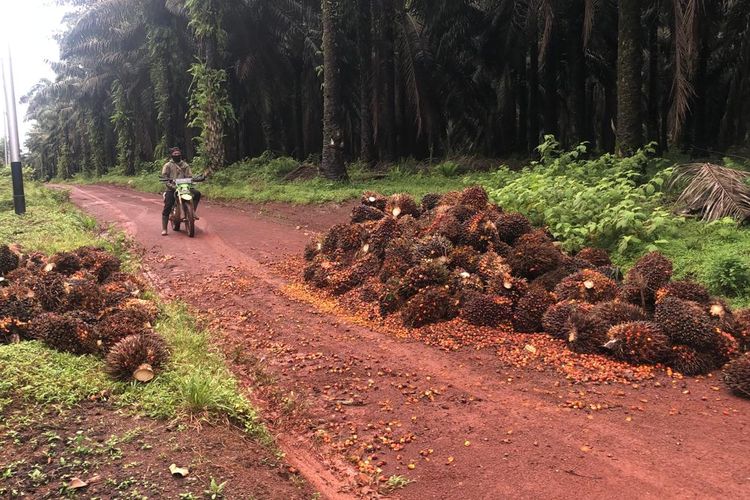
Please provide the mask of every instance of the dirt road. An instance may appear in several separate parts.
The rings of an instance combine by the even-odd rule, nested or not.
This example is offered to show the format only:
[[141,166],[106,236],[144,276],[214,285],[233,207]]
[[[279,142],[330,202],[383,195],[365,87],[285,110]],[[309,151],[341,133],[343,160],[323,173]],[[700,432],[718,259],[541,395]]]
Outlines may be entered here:
[[[590,497],[627,498],[662,497],[743,498],[750,490],[750,402],[730,396],[715,377],[681,380],[662,375],[643,384],[574,384],[551,370],[541,371],[505,365],[491,350],[447,352],[415,342],[397,339],[291,299],[283,277],[272,270],[286,255],[298,255],[311,234],[347,218],[349,207],[229,206],[207,203],[201,207],[196,239],[177,233],[160,237],[160,198],[110,186],[72,187],[71,200],[102,222],[119,224],[143,247],[146,270],[166,296],[185,300],[222,334],[217,338],[292,463],[326,498],[368,496],[384,490],[371,477],[399,475],[414,482],[391,493],[402,498],[551,498]],[[367,473],[376,466],[381,473]]]

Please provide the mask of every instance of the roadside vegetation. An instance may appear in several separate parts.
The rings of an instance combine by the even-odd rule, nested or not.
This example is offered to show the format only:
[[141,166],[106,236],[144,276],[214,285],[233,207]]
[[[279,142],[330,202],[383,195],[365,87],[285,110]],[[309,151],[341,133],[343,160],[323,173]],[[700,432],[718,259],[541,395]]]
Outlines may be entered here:
[[[172,356],[167,368],[149,384],[114,382],[103,373],[104,360],[87,355],[78,356],[53,350],[36,341],[0,345],[0,411],[19,398],[29,404],[51,404],[64,409],[91,398],[104,397],[131,413],[157,418],[173,419],[188,416],[214,420],[229,419],[266,444],[270,444],[271,440],[255,411],[241,394],[236,381],[226,366],[223,356],[210,343],[210,333],[201,329],[184,305],[177,303],[161,303],[162,314],[154,328],[167,342]],[[39,251],[46,253],[71,250],[86,245],[103,246],[122,259],[125,267],[134,270],[139,265],[128,252],[128,242],[122,234],[114,231],[98,231],[95,220],[83,214],[67,201],[67,193],[45,188],[34,182],[27,182],[26,189],[28,212],[24,217],[17,217],[10,206],[0,209],[0,242],[18,244],[26,251]],[[9,178],[3,175],[0,179],[0,199],[11,199]]]

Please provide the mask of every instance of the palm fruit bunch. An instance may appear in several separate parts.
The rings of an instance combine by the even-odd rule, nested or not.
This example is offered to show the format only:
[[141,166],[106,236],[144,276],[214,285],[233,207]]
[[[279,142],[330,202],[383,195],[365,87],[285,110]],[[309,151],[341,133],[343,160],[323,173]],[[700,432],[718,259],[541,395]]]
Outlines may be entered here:
[[63,308],[68,311],[75,310],[84,310],[92,312],[98,312],[104,307],[104,297],[96,277],[92,274],[85,271],[78,271],[67,279],[64,285],[66,299]]
[[[570,349],[583,353],[602,353],[630,363],[664,363],[686,375],[705,373],[739,357],[750,347],[750,310],[733,312],[727,304],[711,296],[703,285],[687,279],[672,280],[673,264],[657,251],[642,256],[623,278],[604,249],[585,247],[572,256],[562,251],[546,229],[535,228],[524,215],[493,205],[483,187],[473,186],[460,191],[426,195],[419,204],[407,194],[387,196],[365,192],[349,223],[334,226],[325,234],[313,239],[305,249],[305,280],[334,295],[354,291],[347,297],[377,306],[383,316],[397,313],[404,325],[414,328],[458,317],[473,325],[493,328],[510,322],[517,332],[544,332],[566,341]],[[107,292],[115,297],[126,291],[113,288]]]
[[48,266],[50,270],[66,275],[72,275],[81,269],[82,263],[79,256],[72,252],[59,252],[50,259]]
[[618,286],[614,281],[594,270],[587,269],[571,275],[561,281],[555,288],[554,292],[559,300],[574,300],[592,303],[604,302],[613,300],[618,295]]
[[0,245],[0,276],[6,275],[10,272],[18,268],[19,264],[19,257],[8,245],[2,244],[4,245]]
[[667,359],[671,350],[670,339],[664,334],[656,323],[645,321],[635,321],[619,324],[610,328],[607,334],[608,341],[602,346],[610,351],[615,358],[632,363],[638,364],[642,363],[655,364]]
[[586,314],[591,310],[592,305],[584,302],[580,302],[572,300],[565,300],[552,305],[547,309],[542,317],[542,327],[544,331],[554,337],[564,339],[566,336],[566,324],[568,320],[574,312]]
[[402,193],[400,194],[395,194],[389,197],[388,198],[385,207],[384,212],[390,216],[397,218],[407,216],[418,217],[420,213],[418,205],[410,195]]
[[470,324],[477,326],[483,326],[496,327],[512,318],[512,303],[509,299],[493,295],[486,294],[476,291],[466,291],[461,300],[461,317]]
[[586,261],[595,267],[611,266],[612,264],[609,254],[604,249],[589,247],[584,247],[576,254],[576,258]]
[[7,287],[0,288],[0,344],[22,339],[28,338],[30,325],[33,319],[41,313],[42,309],[36,296],[33,290],[20,283],[15,283]]
[[150,333],[145,333],[127,336],[115,344],[105,357],[105,370],[113,378],[125,381],[134,379],[143,382],[151,380],[155,371],[165,365],[169,357],[169,352],[165,342],[160,336]]
[[43,313],[33,321],[31,332],[32,337],[59,351],[75,354],[84,354],[92,352],[88,347],[89,343],[85,343],[93,333],[91,326],[73,313]]
[[542,332],[542,317],[549,307],[554,304],[554,296],[542,288],[538,287],[530,287],[526,294],[517,301],[513,315],[513,326],[517,332]]
[[514,244],[517,239],[521,236],[532,231],[532,227],[530,221],[522,214],[515,212],[504,212],[499,215],[495,222],[499,237],[501,240],[510,245]]
[[750,398],[750,353],[745,353],[744,355],[728,363],[723,369],[723,378],[728,387],[736,394],[746,398]]
[[119,272],[122,264],[119,258],[103,249],[90,246],[79,247],[74,253],[79,257],[81,263],[81,267],[96,276],[98,282],[102,283],[108,279],[112,274]]
[[671,339],[674,343],[683,344],[699,349],[709,349],[716,345],[716,331],[712,326],[708,316],[699,304],[674,297],[666,297],[657,304],[653,319]]
[[454,318],[457,313],[457,300],[445,286],[431,286],[421,290],[410,299],[408,301],[401,310],[402,320],[405,326],[412,328],[417,328],[429,324]]
[[626,275],[624,284],[621,290],[621,296],[624,300],[645,308],[653,309],[657,290],[665,286],[671,279],[673,268],[671,261],[658,252],[652,252],[639,259]]

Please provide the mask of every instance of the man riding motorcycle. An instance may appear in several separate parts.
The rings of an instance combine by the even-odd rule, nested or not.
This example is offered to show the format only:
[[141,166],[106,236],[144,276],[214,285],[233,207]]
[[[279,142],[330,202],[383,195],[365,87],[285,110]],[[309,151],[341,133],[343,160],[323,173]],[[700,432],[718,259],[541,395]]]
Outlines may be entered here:
[[[170,149],[170,160],[162,167],[161,177],[172,180],[192,177],[192,172],[188,163],[183,160],[181,150],[176,147]],[[169,219],[172,210],[175,203],[175,187],[173,182],[168,182],[166,191],[164,197],[164,207],[162,215],[162,236],[166,236]],[[194,207],[196,211],[202,194],[197,189],[191,189]],[[195,221],[200,218],[195,214]]]

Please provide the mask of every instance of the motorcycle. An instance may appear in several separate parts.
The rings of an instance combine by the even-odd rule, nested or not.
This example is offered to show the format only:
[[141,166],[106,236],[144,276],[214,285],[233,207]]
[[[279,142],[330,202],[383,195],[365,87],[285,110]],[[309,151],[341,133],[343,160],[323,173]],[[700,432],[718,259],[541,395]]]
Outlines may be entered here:
[[[195,233],[195,207],[191,190],[195,183],[201,182],[205,180],[205,176],[198,176],[190,178],[184,178],[174,179],[160,178],[161,181],[166,183],[168,189],[175,189],[175,201],[169,219],[174,231],[180,231],[181,224],[184,223],[189,237],[194,237]],[[163,196],[167,196],[165,192]]]

